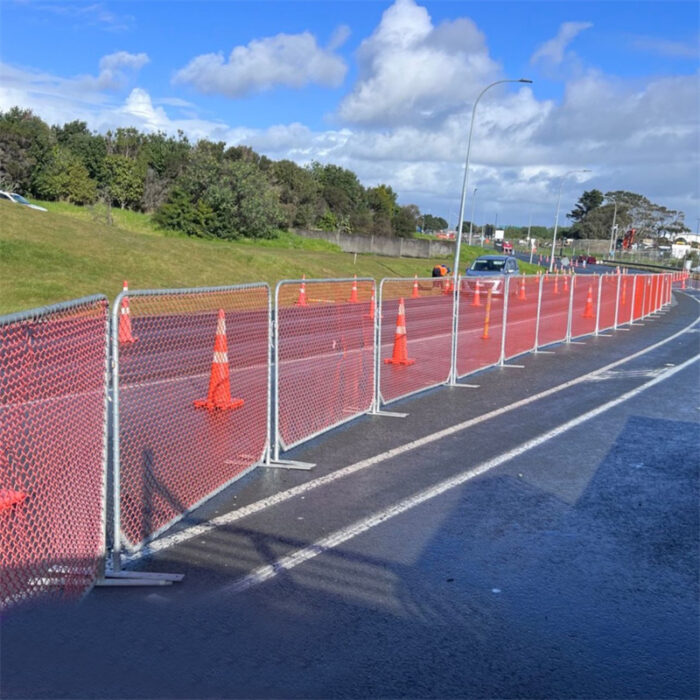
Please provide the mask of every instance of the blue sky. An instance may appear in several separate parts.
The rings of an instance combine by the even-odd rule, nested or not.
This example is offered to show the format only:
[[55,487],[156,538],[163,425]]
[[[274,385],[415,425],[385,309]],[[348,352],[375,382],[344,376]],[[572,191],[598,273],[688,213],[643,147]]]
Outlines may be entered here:
[[698,189],[699,15],[696,2],[436,2],[412,0],[389,2],[195,2],[191,1],[91,2],[3,0],[0,6],[1,71],[0,110],[16,105],[30,108],[52,124],[83,118],[95,131],[129,125],[145,130],[185,131],[192,139],[204,137],[249,145],[275,159],[332,162],[351,168],[368,187],[383,181],[395,188],[402,203],[416,202],[422,210],[456,221],[472,103],[479,91],[494,80],[523,77],[533,78],[533,85],[496,88],[484,96],[477,111],[470,171],[470,191],[477,186],[476,220],[526,224],[531,214],[533,222],[551,226],[561,176],[572,170],[589,168],[592,173],[567,175],[561,206],[569,211],[583,189],[630,189],[669,207],[682,209],[693,230],[700,213]]

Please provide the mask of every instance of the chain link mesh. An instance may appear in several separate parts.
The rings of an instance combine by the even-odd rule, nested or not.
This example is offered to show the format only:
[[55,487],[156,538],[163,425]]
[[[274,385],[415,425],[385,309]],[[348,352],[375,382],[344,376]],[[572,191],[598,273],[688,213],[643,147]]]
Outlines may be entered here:
[[567,335],[570,297],[572,281],[572,277],[568,275],[562,275],[558,276],[547,274],[542,278],[542,297],[538,335],[538,346],[540,347],[565,340]]
[[503,292],[504,286],[502,277],[486,278],[478,278],[478,294],[477,290],[477,277],[464,277],[460,283],[460,295],[458,319],[457,374],[462,376],[496,364],[500,361],[504,299]]
[[534,349],[535,341],[539,285],[540,281],[538,276],[512,275],[509,280],[509,294],[506,318],[505,358],[510,358]]
[[[264,284],[213,290],[166,291],[154,293],[132,293],[128,296],[134,342],[118,343],[120,500],[121,532],[130,546],[138,546],[257,464],[265,453],[268,431],[269,317],[269,287]],[[236,408],[234,399],[242,399],[243,404]],[[227,355],[222,351],[225,337]],[[224,319],[223,338],[220,316]],[[196,406],[195,401],[211,405]],[[115,305],[119,310],[121,294]]]
[[103,551],[107,330],[107,299],[94,297],[0,319],[0,609],[45,595],[70,596],[85,592],[96,578]]
[[277,289],[277,375],[278,409],[277,433],[280,444],[284,450],[370,410],[374,393],[374,280],[346,280],[310,280],[281,282]]
[[[445,382],[449,379],[452,347],[451,342],[453,314],[453,294],[451,290],[451,279],[420,278],[416,279],[383,279],[380,288],[380,300],[381,318],[379,366],[381,400],[388,402]],[[386,362],[395,359],[395,342],[398,330],[399,299],[404,299],[405,342],[408,359],[415,361],[410,364]]]

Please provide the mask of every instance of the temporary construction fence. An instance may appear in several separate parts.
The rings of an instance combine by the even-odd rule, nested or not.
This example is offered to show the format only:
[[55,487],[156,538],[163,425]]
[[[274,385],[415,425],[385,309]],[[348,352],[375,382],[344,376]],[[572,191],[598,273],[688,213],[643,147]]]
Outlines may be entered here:
[[129,549],[137,548],[262,461],[269,443],[270,333],[270,289],[265,283],[229,287],[121,292],[113,307],[114,400],[113,405],[115,507],[114,511],[115,549],[120,552],[120,540]]
[[387,403],[446,382],[450,376],[453,308],[454,298],[451,278],[385,278],[380,282],[378,325],[379,347],[377,369],[378,402]]
[[96,578],[104,552],[108,306],[105,296],[93,296],[0,318],[0,609],[46,595],[76,595],[88,590]]
[[[450,280],[429,278],[384,279],[377,288],[373,279],[295,280],[278,283],[273,308],[269,286],[261,284],[211,288],[122,292],[114,302],[111,321],[111,365],[107,361],[109,319],[106,299],[100,295],[0,319],[0,608],[48,592],[84,591],[95,581],[104,553],[106,435],[111,436],[112,556],[119,563],[123,546],[135,551],[221,489],[279,453],[380,406],[550,344],[634,322],[671,302],[670,289],[690,283],[686,276],[625,274],[572,276],[547,275],[459,279],[456,294]],[[111,385],[113,413],[108,431],[106,396]],[[452,368],[452,336],[454,320],[457,330],[455,364]]]
[[286,280],[278,283],[275,293],[275,331],[274,336],[276,381],[274,385],[275,425],[275,459],[281,449],[288,449],[369,411],[374,398],[375,326],[375,284],[373,278],[315,280]]

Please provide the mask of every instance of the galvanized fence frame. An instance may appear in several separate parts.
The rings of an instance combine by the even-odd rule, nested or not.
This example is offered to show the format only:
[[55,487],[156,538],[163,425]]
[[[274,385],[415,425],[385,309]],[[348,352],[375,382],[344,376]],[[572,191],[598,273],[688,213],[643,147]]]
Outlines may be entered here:
[[[437,278],[428,277],[398,278],[382,278],[379,284],[376,302],[378,311],[375,315],[376,333],[376,342],[375,383],[376,393],[375,404],[377,408],[388,405],[411,396],[448,383],[456,371],[453,365],[454,360],[452,351],[453,345],[452,333],[455,325],[451,325],[450,336],[450,346],[449,350],[450,360],[448,373],[444,380],[437,381],[389,399],[384,399],[381,393],[381,383],[382,367],[381,354],[384,289],[384,283],[396,283],[431,282],[440,281],[452,284],[454,278],[450,276]],[[450,323],[453,324],[454,314],[459,312],[454,309],[458,303],[459,291],[462,278],[458,278],[458,286],[449,295],[452,301],[452,310],[449,316]]]
[[[97,536],[99,547],[95,554],[95,576],[84,589],[82,596],[87,595],[104,571],[107,533],[107,507],[108,451],[109,438],[108,423],[108,414],[110,369],[109,354],[110,350],[109,305],[107,297],[101,294],[95,294],[67,301],[1,316],[0,321],[1,326],[49,317],[50,315],[79,310],[100,303],[104,305],[104,329],[101,337],[104,344],[102,398],[102,434],[100,464],[100,488],[98,493],[100,518]],[[0,611],[11,605],[25,603],[28,599],[23,596],[18,600],[0,598]],[[60,578],[45,584],[61,587]],[[70,572],[55,572],[69,577]]]
[[[502,349],[499,365],[503,366],[506,361],[525,354],[536,352],[538,347],[538,329],[541,310],[543,275],[522,275],[519,274],[507,276],[506,282],[504,290],[504,317],[503,321],[501,345]],[[509,299],[510,295],[510,288],[513,278],[528,280],[531,279],[538,279],[537,290],[537,304],[535,309],[534,324],[534,332],[533,345],[526,349],[515,352],[510,354],[506,354],[506,348],[508,336],[507,312],[512,300]]]
[[[112,400],[111,430],[112,444],[111,466],[112,476],[112,530],[111,567],[117,571],[121,568],[122,553],[125,549],[130,556],[142,549],[186,516],[239,479],[263,463],[270,450],[270,432],[271,410],[270,404],[271,382],[271,301],[270,288],[267,282],[226,286],[122,291],[115,299],[112,306],[111,328]],[[232,292],[256,288],[267,289],[267,385],[266,389],[267,403],[267,418],[265,446],[258,460],[253,464],[211,492],[138,543],[131,543],[123,534],[121,527],[120,401],[120,377],[119,318],[124,298],[176,296]]]
[[351,285],[355,282],[360,283],[371,283],[375,300],[372,302],[375,316],[372,326],[372,336],[374,347],[372,352],[373,362],[372,380],[374,384],[372,394],[374,398],[377,384],[376,356],[377,350],[377,320],[376,283],[373,278],[356,276],[351,278],[289,279],[280,280],[275,287],[274,300],[274,307],[272,351],[272,370],[274,374],[271,400],[274,425],[271,430],[272,449],[273,461],[280,462],[280,451],[286,451],[307,442],[360,416],[371,412],[374,407],[374,399],[368,409],[348,416],[341,420],[309,434],[298,440],[286,444],[280,432],[280,401],[279,396],[280,374],[279,354],[280,340],[279,317],[279,299],[280,289],[285,285],[308,285],[312,287],[317,284],[340,283]]

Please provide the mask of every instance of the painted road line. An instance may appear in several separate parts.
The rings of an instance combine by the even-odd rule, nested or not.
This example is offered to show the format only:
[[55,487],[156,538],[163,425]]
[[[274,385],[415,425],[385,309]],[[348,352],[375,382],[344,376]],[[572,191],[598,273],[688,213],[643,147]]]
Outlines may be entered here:
[[313,480],[270,496],[191,528],[162,537],[125,558],[126,563],[135,561],[149,555],[157,553],[217,529],[306,493],[368,468],[387,459],[404,454],[424,445],[438,440],[457,431],[466,429],[518,409],[586,381],[590,381],[591,376],[605,372],[646,354],[688,332],[698,322],[694,320],[678,332],[630,355],[615,361],[598,369],[503,407],[496,409],[423,438],[418,439],[392,449],[384,453],[355,463]]
[[239,593],[265,582],[275,577],[281,572],[286,572],[350,540],[393,518],[443,494],[543,444],[633,398],[655,385],[667,379],[698,361],[699,357],[695,356],[681,364],[664,372],[648,382],[592,410],[475,467],[400,501],[395,504],[315,542],[284,557],[271,564],[261,566],[246,576],[218,590],[214,595],[218,596],[222,593]]

